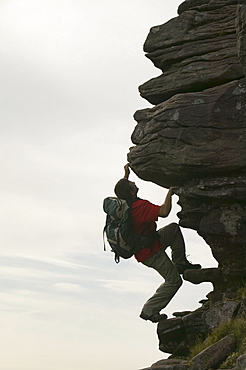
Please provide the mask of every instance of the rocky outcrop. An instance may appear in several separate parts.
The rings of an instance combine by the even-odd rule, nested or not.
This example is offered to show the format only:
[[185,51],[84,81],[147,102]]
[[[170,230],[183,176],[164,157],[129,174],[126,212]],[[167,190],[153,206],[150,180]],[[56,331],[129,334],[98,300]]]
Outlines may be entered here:
[[179,9],[180,16],[173,19],[163,25],[152,28],[144,45],[144,49],[148,56],[157,68],[161,69],[163,73],[158,77],[154,78],[140,86],[140,95],[153,104],[158,104],[176,94],[191,91],[200,91],[210,87],[217,86],[236,79],[242,78],[244,75],[243,67],[238,58],[237,43],[237,37],[235,25],[235,21],[237,9],[236,1],[215,1],[186,1]]
[[150,368],[142,369],[143,370],[187,370],[188,368],[188,366],[187,361],[185,361],[177,359],[173,360],[172,359],[169,359],[165,360],[161,360],[153,364]]
[[[229,300],[225,295],[221,301],[211,305],[209,300],[202,300],[202,306],[193,312],[181,312],[172,314],[176,317],[160,322],[157,327],[157,332],[159,340],[159,349],[163,352],[172,354],[169,358],[158,361],[149,367],[141,370],[200,370],[217,369],[229,356],[233,355],[235,360],[235,366],[232,370],[245,370],[246,358],[246,354],[239,356],[238,351],[240,347],[238,342],[238,338],[232,333],[224,336],[208,346],[192,357],[190,355],[190,350],[198,341],[203,342],[214,329],[224,324],[229,324],[233,320],[234,323],[241,319],[237,327],[243,322],[245,323],[246,314],[246,298],[241,298],[237,297],[237,300]],[[241,340],[245,349],[245,324],[241,332],[244,332],[244,336]]]
[[[197,339],[203,340],[212,331],[222,323],[241,317],[246,317],[246,298],[237,299],[237,291],[240,286],[245,286],[246,275],[246,73],[246,0],[185,0],[179,7],[177,16],[166,23],[152,28],[144,45],[146,55],[162,73],[139,86],[141,96],[155,106],[137,111],[134,116],[137,124],[132,135],[133,146],[128,155],[130,167],[142,179],[153,182],[163,187],[178,186],[177,193],[181,210],[178,215],[181,226],[193,229],[206,241],[218,263],[218,268],[185,271],[184,279],[196,284],[209,281],[213,284],[213,289],[202,302],[202,307],[192,312],[176,313],[175,317],[160,323],[157,330],[160,343],[160,350],[173,356],[186,356]],[[209,364],[213,356],[209,355],[206,365],[201,365],[204,353],[193,361],[193,368],[189,362],[160,362],[152,365],[149,369],[190,370],[217,367],[233,348],[234,339],[230,336],[221,341],[227,346],[219,344],[211,349],[217,348],[219,361],[215,364]],[[245,369],[245,355],[238,359],[235,369]],[[230,350],[226,355],[224,351],[225,347]]]
[[191,346],[195,344],[198,339],[204,339],[206,335],[204,322],[202,318],[204,313],[207,309],[202,308],[181,317],[173,318],[169,319],[158,324],[157,334],[159,339],[159,348],[162,352],[169,353],[180,356],[187,355]]
[[135,112],[135,118],[138,123],[132,135],[132,142],[137,145],[132,148],[129,158],[132,166],[137,172],[139,176],[155,182],[162,186],[167,187],[171,185],[182,185],[194,178],[205,178],[229,174],[241,174],[246,171],[246,152],[245,148],[246,140],[245,123],[246,89],[246,78],[196,93],[179,94],[153,108]]
[[180,197],[179,202],[183,209],[179,214],[181,226],[194,228],[205,240],[210,245],[213,255],[223,270],[223,282],[229,285],[235,285],[237,279],[244,278],[246,274],[245,263],[245,223],[246,219],[245,208],[245,175],[229,175],[221,177],[215,177],[194,179],[184,184],[180,191]]
[[159,340],[159,349],[165,353],[170,353],[174,356],[184,356],[189,355],[191,348],[196,344],[198,340],[203,340],[217,327],[224,323],[228,323],[233,319],[244,317],[246,312],[244,305],[244,301],[239,300],[235,301],[224,300],[217,302],[213,305],[208,304],[208,301],[196,310],[187,314],[174,318],[163,321],[158,324],[157,333]]
[[164,187],[179,186],[177,193],[181,210],[179,217],[181,226],[196,230],[209,245],[221,271],[221,281],[229,289],[238,284],[246,278],[246,120],[246,79],[244,75],[246,66],[246,3],[232,0],[187,0],[179,6],[179,15],[163,25],[157,26],[151,29],[144,46],[147,56],[162,72],[160,76],[151,80],[139,87],[141,95],[156,106],[137,111],[134,116],[137,124],[132,135],[132,141],[135,146],[131,148],[128,157],[131,167],[140,178],[154,182]]
[[[143,369],[141,370],[205,370],[218,368],[218,367],[223,361],[227,357],[232,353],[234,349],[236,344],[236,340],[234,335],[228,335],[221,340],[210,346],[194,357],[191,363],[185,360],[177,359],[167,359],[161,360],[153,364],[151,367]],[[245,370],[245,354],[237,359],[237,367],[230,370]]]

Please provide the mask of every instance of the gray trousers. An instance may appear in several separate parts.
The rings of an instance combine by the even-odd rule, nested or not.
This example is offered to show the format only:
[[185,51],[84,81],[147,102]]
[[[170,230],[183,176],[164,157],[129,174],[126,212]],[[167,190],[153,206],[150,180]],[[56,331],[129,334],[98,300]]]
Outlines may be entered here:
[[[183,263],[186,261],[184,240],[178,224],[172,223],[158,230],[160,237],[160,241],[163,246],[163,248],[159,250],[151,257],[143,262],[142,263],[147,266],[156,270],[165,280],[165,282],[161,284],[152,297],[149,298],[142,308],[142,312],[148,316],[158,313],[168,304],[182,284],[182,280],[178,271],[174,264]],[[172,252],[172,261],[171,261],[164,250],[170,245]]]

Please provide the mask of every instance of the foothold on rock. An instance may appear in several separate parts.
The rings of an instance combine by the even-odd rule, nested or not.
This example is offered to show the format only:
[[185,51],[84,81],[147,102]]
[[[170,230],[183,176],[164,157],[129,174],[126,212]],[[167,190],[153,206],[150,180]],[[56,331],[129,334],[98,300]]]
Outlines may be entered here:
[[192,312],[187,311],[188,313],[184,315],[185,312],[181,313],[182,315],[172,319],[169,319],[159,323],[157,327],[157,332],[159,340],[159,348],[162,352],[175,354],[176,355],[185,355],[189,353],[190,346],[195,344],[198,339],[204,339],[205,335],[205,329],[202,317],[204,310],[200,308]]
[[194,284],[199,284],[203,282],[210,282],[216,285],[216,283],[220,284],[222,273],[220,269],[216,268],[201,268],[203,269],[195,270],[186,270],[183,275],[184,280],[186,280]]
[[178,317],[182,317],[187,315],[192,312],[190,311],[184,311],[180,312],[175,312],[174,311],[173,316]]
[[186,341],[185,330],[183,321],[181,317],[177,317],[159,322],[157,328],[157,332],[159,340],[159,347],[160,351],[167,353],[175,353],[181,355],[187,354],[188,350],[187,349],[187,345]]

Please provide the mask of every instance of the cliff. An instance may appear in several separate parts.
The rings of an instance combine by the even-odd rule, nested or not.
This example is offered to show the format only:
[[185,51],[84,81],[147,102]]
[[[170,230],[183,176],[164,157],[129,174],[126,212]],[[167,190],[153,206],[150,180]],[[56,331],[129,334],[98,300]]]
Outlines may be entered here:
[[[218,263],[218,269],[203,269],[199,271],[186,271],[183,278],[197,284],[208,281],[213,283],[214,289],[208,296],[208,300],[195,312],[181,315],[157,325],[161,351],[186,356],[197,339],[205,340],[208,334],[223,323],[236,318],[242,320],[245,316],[245,299],[237,293],[245,286],[246,274],[246,80],[246,0],[186,0],[179,7],[177,16],[166,23],[152,28],[144,45],[146,55],[162,73],[141,85],[139,89],[141,96],[151,103],[154,107],[137,111],[134,116],[137,124],[132,135],[133,146],[128,155],[130,166],[140,178],[156,183],[163,187],[179,186],[177,193],[181,210],[179,217],[181,226],[195,230],[207,243]],[[208,325],[209,317],[217,317],[212,326]],[[168,369],[182,369],[170,364]],[[207,369],[196,365],[198,369]]]

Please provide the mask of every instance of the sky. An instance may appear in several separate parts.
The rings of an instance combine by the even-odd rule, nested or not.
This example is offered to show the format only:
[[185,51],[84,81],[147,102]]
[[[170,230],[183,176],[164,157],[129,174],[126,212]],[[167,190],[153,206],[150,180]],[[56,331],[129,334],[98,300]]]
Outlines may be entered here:
[[[113,194],[114,185],[123,175],[123,169],[131,143],[130,137],[135,125],[133,115],[136,110],[151,107],[149,103],[139,96],[138,86],[160,73],[144,55],[143,45],[150,28],[177,16],[177,9],[181,1],[153,0],[0,0],[1,131],[0,140],[1,181],[0,238],[0,369],[9,370],[138,370],[168,356],[159,351],[155,325],[138,318],[142,306],[162,281],[160,276],[135,260],[122,260],[117,266],[109,247],[104,253],[102,235],[105,218],[102,208],[103,199]],[[196,309],[211,289],[211,285],[206,283],[198,286],[185,282],[165,311],[171,318],[173,312]],[[204,267],[217,266],[208,246],[194,231],[184,229],[188,258]],[[131,179],[140,187],[139,196],[159,205],[163,202],[167,190],[143,181],[132,174]],[[158,228],[177,220],[176,213],[180,210],[175,195],[171,216],[158,222]]]

